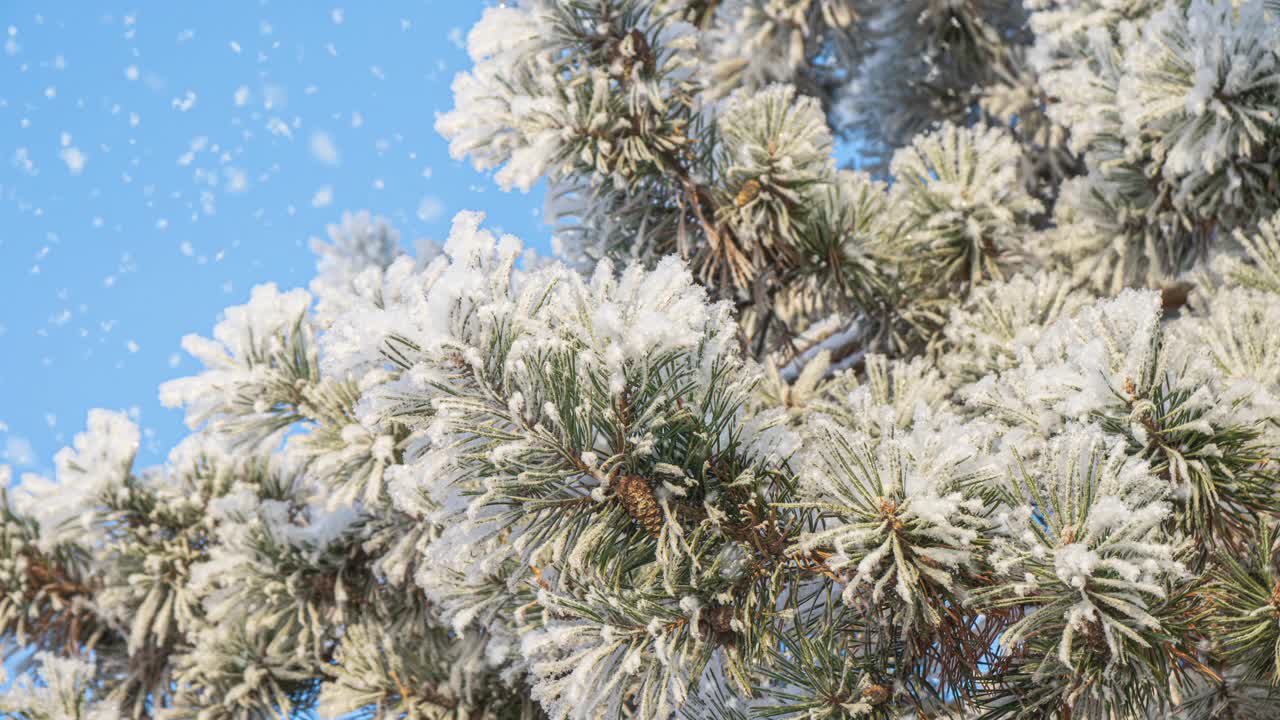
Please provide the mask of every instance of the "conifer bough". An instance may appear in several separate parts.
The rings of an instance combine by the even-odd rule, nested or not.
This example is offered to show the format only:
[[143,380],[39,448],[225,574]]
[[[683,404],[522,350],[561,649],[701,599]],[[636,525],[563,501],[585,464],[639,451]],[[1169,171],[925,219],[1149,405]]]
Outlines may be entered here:
[[[474,67],[454,80],[455,107],[436,120],[453,153],[520,190],[546,179],[558,258],[539,258],[462,212],[445,244],[402,255],[398,235],[377,217],[351,214],[330,229],[309,291],[260,286],[204,337],[183,340],[206,370],[162,386],[162,400],[185,409],[192,432],[159,467],[137,466],[139,431],[125,415],[96,409],[49,479],[25,475],[0,496],[0,632],[19,671],[0,709],[26,720],[143,718],[260,719],[297,715],[472,719],[745,718],[1271,718],[1280,716],[1280,48],[1280,6],[1261,0],[902,0],[523,0],[488,9],[468,39]],[[841,168],[834,154],[854,145],[864,172]]]

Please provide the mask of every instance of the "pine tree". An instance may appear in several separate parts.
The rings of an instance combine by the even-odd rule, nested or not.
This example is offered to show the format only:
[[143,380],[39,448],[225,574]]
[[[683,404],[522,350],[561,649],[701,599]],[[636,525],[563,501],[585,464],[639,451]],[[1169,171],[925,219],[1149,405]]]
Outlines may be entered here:
[[[163,402],[185,410],[191,433],[158,467],[137,466],[139,430],[125,415],[96,409],[49,479],[28,474],[0,495],[0,633],[21,676],[0,703],[0,711],[31,719],[340,717],[594,720],[598,718],[1268,718],[1280,715],[1280,64],[1280,5],[1262,0],[1055,0],[875,3],[864,0],[522,0],[486,10],[467,42],[475,66],[454,81],[455,107],[436,121],[452,150],[511,190],[546,180],[558,258],[542,258],[484,229],[482,214],[460,213],[445,244],[406,254],[386,221],[361,212],[329,228],[310,290],[260,286],[204,337],[183,340],[205,370],[161,387]],[[854,146],[863,169],[840,167],[836,148]]]

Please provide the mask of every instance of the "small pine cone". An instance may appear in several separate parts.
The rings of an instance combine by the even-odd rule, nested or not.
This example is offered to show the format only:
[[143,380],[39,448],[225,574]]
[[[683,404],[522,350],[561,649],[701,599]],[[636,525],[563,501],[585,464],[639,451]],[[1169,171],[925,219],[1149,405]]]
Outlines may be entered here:
[[1185,282],[1178,282],[1172,284],[1163,286],[1161,290],[1162,310],[1167,311],[1176,310],[1186,305],[1190,294],[1194,287],[1191,283]]
[[895,531],[900,531],[904,527],[904,523],[898,515],[899,508],[897,502],[893,499],[881,497],[879,501],[879,511],[882,518],[890,522],[890,524]]
[[890,498],[881,497],[879,500],[879,511],[882,517],[887,518],[893,517],[897,513],[898,507],[896,501]]
[[734,200],[735,207],[740,208],[750,203],[760,194],[761,186],[759,182],[754,179],[750,179],[741,188]]
[[318,598],[323,603],[327,603],[331,602],[336,598],[337,592],[337,580],[336,576],[328,574],[320,574],[310,578],[309,585],[314,597]]
[[647,480],[637,475],[624,475],[613,481],[613,489],[628,514],[651,535],[656,537],[660,534],[664,521],[662,510],[656,500]]
[[888,700],[891,694],[889,689],[882,685],[876,684],[872,684],[863,689],[861,699],[870,705],[877,706]]
[[720,643],[732,647],[735,643],[735,635],[732,625],[735,615],[733,606],[713,602],[701,612],[698,624],[695,631],[698,638],[705,641],[715,639]]
[[726,605],[714,605],[709,610],[710,623],[713,629],[720,633],[728,633],[732,632],[732,623],[734,619],[734,611],[732,606]]
[[1077,532],[1074,525],[1066,525],[1062,530],[1060,535],[1059,546],[1065,546],[1075,543],[1077,538]]

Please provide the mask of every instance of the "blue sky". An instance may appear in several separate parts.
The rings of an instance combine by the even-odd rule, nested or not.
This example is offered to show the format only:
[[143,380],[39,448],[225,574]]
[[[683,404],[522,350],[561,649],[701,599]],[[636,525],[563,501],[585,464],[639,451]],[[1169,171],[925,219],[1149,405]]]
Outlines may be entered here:
[[465,209],[484,210],[492,227],[513,233],[545,252],[551,233],[540,217],[541,193],[503,194],[487,177],[449,158],[446,143],[433,129],[435,115],[452,107],[450,80],[470,65],[462,43],[486,4],[480,0],[414,0],[358,3],[249,0],[48,3],[35,0],[3,0],[0,4],[0,461],[20,471],[49,471],[53,453],[81,431],[89,407],[132,411],[145,430],[142,462],[158,462],[184,433],[180,412],[158,405],[158,383],[199,370],[178,346],[184,333],[208,334],[224,306],[245,302],[253,285],[271,280],[284,288],[306,285],[314,268],[308,241],[347,210],[367,209],[392,221],[406,246],[419,237],[444,239],[453,213]]

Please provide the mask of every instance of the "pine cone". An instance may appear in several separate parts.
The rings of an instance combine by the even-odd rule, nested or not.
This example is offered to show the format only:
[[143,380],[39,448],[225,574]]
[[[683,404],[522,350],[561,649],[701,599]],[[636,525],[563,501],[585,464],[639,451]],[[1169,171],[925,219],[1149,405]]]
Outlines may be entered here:
[[877,706],[889,699],[890,695],[889,689],[882,685],[876,684],[871,684],[862,691],[861,699],[870,705]]
[[662,510],[655,499],[653,492],[647,480],[637,475],[624,475],[613,481],[613,489],[628,514],[651,535],[656,537],[660,534],[664,521]]
[[694,630],[697,637],[704,641],[714,640],[723,646],[732,647],[736,645],[736,637],[732,624],[735,617],[734,606],[713,602],[701,611],[698,623]]
[[313,597],[326,604],[334,601],[336,597],[337,579],[335,575],[325,573],[312,576],[309,580],[309,585]]
[[720,633],[728,633],[732,632],[732,622],[734,618],[734,611],[733,606],[716,604],[710,608],[710,622],[713,629]]
[[742,187],[735,198],[734,204],[738,208],[745,206],[755,199],[760,194],[761,188],[760,183],[754,179],[749,179]]
[[1190,294],[1194,287],[1191,283],[1185,282],[1177,282],[1172,284],[1164,285],[1161,289],[1162,308],[1165,312],[1179,309],[1186,305]]

